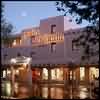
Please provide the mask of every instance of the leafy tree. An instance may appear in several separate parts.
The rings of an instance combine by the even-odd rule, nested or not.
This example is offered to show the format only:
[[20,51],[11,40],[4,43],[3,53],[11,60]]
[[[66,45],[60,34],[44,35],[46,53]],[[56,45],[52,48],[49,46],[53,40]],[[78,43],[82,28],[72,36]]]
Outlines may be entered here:
[[1,40],[2,44],[4,44],[8,46],[10,44],[11,44],[12,41],[11,36],[13,34],[11,34],[13,31],[13,26],[10,22],[9,24],[4,17],[3,13],[4,11],[4,4],[2,4],[1,7]]
[[[89,58],[88,59],[92,56],[95,56],[99,54],[99,50],[98,46],[96,50],[94,46],[99,44],[99,0],[87,0],[69,1],[65,0],[67,1],[57,1],[56,3],[56,7],[58,11],[60,11],[64,12],[64,16],[65,16],[69,13],[70,14],[74,17],[76,17],[76,19],[75,19],[77,24],[79,24],[83,22],[83,20],[86,20],[91,24],[85,28],[83,34],[80,35],[80,36],[75,40],[79,42],[80,46],[83,46],[84,48],[84,55],[82,57],[83,61],[85,58]],[[82,40],[84,41],[81,41]]]

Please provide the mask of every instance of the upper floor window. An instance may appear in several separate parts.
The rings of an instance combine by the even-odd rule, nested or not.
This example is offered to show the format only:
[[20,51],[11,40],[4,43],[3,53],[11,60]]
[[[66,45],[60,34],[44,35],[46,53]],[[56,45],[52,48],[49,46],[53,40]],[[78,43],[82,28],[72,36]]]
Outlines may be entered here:
[[55,33],[56,31],[56,25],[51,25],[51,33]]
[[32,58],[35,54],[36,53],[32,51],[31,53],[30,51],[30,55]]
[[4,59],[5,61],[8,55],[6,54],[4,54]]
[[56,43],[51,43],[51,52],[55,52],[56,50]]

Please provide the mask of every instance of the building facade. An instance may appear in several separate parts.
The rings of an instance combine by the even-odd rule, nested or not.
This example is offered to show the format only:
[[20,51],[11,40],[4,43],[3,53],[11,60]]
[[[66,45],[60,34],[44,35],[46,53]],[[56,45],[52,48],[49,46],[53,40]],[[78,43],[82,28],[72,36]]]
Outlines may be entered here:
[[89,60],[84,60],[84,62],[81,58],[83,54],[83,48],[75,45],[73,41],[81,34],[84,32],[84,28],[81,28],[77,25],[73,23],[69,17],[61,16],[57,16],[55,17],[51,17],[46,19],[40,20],[40,24],[39,27],[34,27],[26,29],[23,30],[17,37],[13,42],[11,47],[2,47],[2,54],[1,59],[3,67],[2,68],[2,77],[6,77],[9,73],[7,73],[8,69],[9,68],[4,66],[11,66],[9,65],[9,61],[11,58],[15,58],[19,53],[23,56],[30,57],[32,58],[31,70],[32,69],[33,80],[38,80],[39,82],[50,83],[54,82],[58,83],[62,83],[66,82],[66,84],[71,82],[74,81],[74,83],[79,84],[87,84],[91,82],[94,78],[95,77],[99,78],[99,70],[97,60],[98,62],[99,56],[96,56],[92,58]]

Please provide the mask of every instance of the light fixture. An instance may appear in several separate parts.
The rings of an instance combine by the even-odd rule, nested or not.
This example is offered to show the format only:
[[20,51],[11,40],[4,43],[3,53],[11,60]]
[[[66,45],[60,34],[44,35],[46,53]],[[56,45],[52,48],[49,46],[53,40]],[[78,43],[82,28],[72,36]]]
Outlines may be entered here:
[[16,63],[16,59],[12,58],[11,61],[11,63]]

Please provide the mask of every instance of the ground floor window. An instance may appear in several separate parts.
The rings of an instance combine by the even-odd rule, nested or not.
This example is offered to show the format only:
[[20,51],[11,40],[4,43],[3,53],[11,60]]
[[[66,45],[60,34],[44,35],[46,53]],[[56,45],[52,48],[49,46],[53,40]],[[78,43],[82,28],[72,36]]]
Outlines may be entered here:
[[47,68],[43,68],[43,74],[42,78],[45,80],[49,79],[48,78],[48,72]]
[[2,77],[5,78],[6,78],[6,70],[3,70],[3,72]]
[[63,80],[63,69],[61,68],[54,68],[56,69],[51,69],[51,79],[54,80]]
[[80,79],[81,81],[85,79],[85,67],[80,67]]
[[91,67],[89,70],[89,74],[90,80],[94,80],[94,79],[99,77],[99,69],[94,67]]

